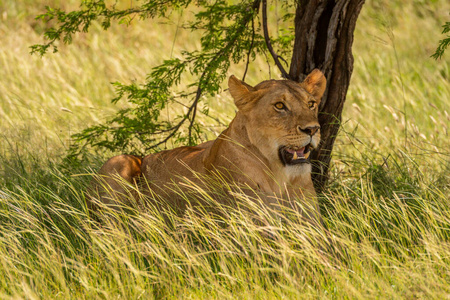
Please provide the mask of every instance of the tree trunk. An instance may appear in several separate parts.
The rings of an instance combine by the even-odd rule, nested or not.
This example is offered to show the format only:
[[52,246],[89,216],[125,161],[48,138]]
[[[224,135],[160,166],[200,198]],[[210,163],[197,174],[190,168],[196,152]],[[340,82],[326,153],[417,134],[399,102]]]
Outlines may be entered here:
[[328,181],[328,172],[333,145],[340,126],[341,115],[353,69],[353,58],[352,51],[353,35],[358,17],[365,0],[300,0],[296,9],[295,24],[295,38],[292,58],[289,73],[290,79],[301,82],[313,69],[318,68],[324,73],[327,79],[327,88],[319,107],[319,120],[321,127],[321,142],[318,148],[312,153],[313,167],[313,180],[317,191],[321,191]]

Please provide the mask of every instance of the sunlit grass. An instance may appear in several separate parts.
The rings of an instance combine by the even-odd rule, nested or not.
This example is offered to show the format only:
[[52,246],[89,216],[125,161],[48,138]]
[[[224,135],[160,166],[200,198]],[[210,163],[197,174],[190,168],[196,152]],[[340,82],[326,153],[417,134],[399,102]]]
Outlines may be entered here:
[[[78,1],[6,1],[0,3],[0,178],[0,298],[79,298],[202,298],[206,299],[331,298],[427,298],[444,299],[450,296],[450,226],[450,176],[449,139],[450,111],[449,56],[447,52],[439,62],[429,58],[441,38],[440,27],[448,18],[450,6],[446,1],[367,1],[358,23],[353,50],[355,61],[353,76],[342,120],[343,126],[336,143],[329,189],[319,196],[326,229],[300,224],[295,213],[280,216],[256,204],[245,196],[234,193],[240,207],[218,205],[199,187],[193,187],[193,191],[204,195],[204,200],[215,207],[216,215],[191,209],[183,218],[169,211],[164,214],[155,206],[128,208],[126,214],[105,206],[94,214],[88,211],[84,192],[90,180],[87,165],[75,166],[60,163],[71,134],[103,120],[118,108],[109,103],[115,94],[110,82],[143,82],[148,71],[163,59],[179,55],[182,49],[198,47],[191,33],[176,29],[177,20],[165,25],[147,21],[134,23],[130,26],[115,26],[105,33],[95,26],[90,33],[78,36],[70,46],[62,46],[59,53],[40,58],[28,54],[30,45],[41,42],[42,25],[33,20],[33,16],[42,12],[45,4],[76,8]],[[231,121],[235,109],[226,91],[215,98],[206,100],[211,106],[211,113],[225,123]],[[262,58],[254,64],[247,77],[251,85],[267,78],[267,64]],[[111,153],[92,157],[91,167],[95,170]],[[209,127],[208,138],[220,132],[223,127]],[[230,72],[242,76],[242,66],[234,66]],[[206,126],[213,125],[211,121],[200,116]]]

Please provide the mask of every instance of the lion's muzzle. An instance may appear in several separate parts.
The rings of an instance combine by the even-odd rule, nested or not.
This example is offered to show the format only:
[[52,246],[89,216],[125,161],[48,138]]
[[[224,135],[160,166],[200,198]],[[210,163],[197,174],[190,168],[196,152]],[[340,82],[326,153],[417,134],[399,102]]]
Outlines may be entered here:
[[294,165],[306,163],[309,163],[309,156],[311,151],[311,147],[309,143],[308,145],[298,149],[291,148],[287,146],[283,146],[279,148],[279,157],[284,166],[290,165]]

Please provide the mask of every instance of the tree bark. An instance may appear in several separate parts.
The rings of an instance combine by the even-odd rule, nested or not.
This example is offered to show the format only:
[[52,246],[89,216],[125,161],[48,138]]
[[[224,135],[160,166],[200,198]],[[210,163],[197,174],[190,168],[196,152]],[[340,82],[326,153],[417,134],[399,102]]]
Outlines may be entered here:
[[319,120],[321,127],[321,142],[318,148],[313,151],[311,158],[313,162],[313,180],[317,191],[321,191],[328,181],[328,173],[333,145],[340,126],[341,115],[353,69],[353,57],[352,53],[353,35],[358,17],[365,0],[299,0],[296,8],[295,25],[295,40],[289,74],[290,79],[300,82],[315,68],[320,69],[325,75],[327,79],[327,88],[319,107]]

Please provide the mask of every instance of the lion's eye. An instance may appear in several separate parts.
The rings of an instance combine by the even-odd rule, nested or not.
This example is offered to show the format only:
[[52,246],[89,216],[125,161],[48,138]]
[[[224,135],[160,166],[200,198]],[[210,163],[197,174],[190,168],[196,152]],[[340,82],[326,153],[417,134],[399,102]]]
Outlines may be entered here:
[[316,102],[312,101],[308,102],[308,108],[312,110],[315,109],[316,105]]
[[276,109],[281,110],[285,110],[286,108],[285,104],[281,102],[278,102],[274,105]]

